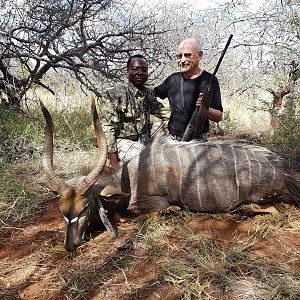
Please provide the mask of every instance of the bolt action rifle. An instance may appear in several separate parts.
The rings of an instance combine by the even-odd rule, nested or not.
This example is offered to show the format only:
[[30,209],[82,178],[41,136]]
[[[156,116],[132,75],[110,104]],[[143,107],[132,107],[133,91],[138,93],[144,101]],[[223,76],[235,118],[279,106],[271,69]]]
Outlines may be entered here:
[[216,74],[225,54],[233,36],[232,33],[228,39],[224,49],[223,50],[213,73],[201,97],[202,97],[201,105],[196,107],[182,137],[182,141],[189,141],[192,139],[197,138],[203,131],[204,124],[207,116],[208,110],[210,106],[212,95],[212,82]]

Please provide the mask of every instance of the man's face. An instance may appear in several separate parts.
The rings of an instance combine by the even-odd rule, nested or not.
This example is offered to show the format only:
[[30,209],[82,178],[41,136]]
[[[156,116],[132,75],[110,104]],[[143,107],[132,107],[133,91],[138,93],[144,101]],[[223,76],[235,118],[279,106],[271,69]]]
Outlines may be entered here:
[[192,73],[199,68],[199,63],[202,57],[203,53],[201,52],[197,52],[196,49],[196,45],[192,42],[188,41],[184,41],[179,45],[177,55],[177,62],[181,72],[186,73]]
[[148,78],[148,65],[145,59],[141,58],[133,58],[127,72],[127,76],[130,82],[137,87],[142,87],[147,80]]

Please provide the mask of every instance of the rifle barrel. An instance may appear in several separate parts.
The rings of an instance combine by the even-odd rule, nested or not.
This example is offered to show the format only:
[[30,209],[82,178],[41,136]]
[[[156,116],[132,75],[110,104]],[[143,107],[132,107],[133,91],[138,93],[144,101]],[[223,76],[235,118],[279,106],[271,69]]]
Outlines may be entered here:
[[[208,109],[209,109],[211,98],[210,98],[208,102],[204,105],[205,107],[202,106],[201,108],[196,107],[193,113],[193,115],[186,128],[184,133],[182,137],[182,141],[190,141],[197,131],[202,131],[203,127],[207,114]],[[230,44],[231,40],[233,36],[231,33],[224,48],[222,52],[218,62],[211,77],[210,78],[203,95],[203,98],[205,98],[207,93],[208,93],[208,87],[211,85],[214,78],[217,72],[226,52]]]
[[222,52],[218,62],[211,77],[211,82],[212,80],[216,74],[220,66],[226,52],[230,44],[231,40],[233,36],[231,33],[224,48]]

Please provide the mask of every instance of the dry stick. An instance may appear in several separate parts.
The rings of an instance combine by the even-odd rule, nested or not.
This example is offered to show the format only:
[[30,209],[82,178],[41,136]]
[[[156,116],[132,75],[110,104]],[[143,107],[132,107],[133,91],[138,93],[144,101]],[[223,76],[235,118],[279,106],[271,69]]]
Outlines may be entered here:
[[104,208],[102,204],[100,199],[97,199],[97,203],[99,207],[99,215],[104,225],[108,232],[110,238],[113,239],[117,237],[117,233],[113,226],[112,225],[107,216],[107,212]]

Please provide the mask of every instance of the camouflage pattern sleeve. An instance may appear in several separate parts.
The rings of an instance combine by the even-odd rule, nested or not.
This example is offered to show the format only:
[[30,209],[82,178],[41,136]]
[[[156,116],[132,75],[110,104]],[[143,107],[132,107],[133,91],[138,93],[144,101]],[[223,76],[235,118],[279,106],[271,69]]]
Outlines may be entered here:
[[150,114],[151,114],[164,121],[169,120],[170,113],[170,109],[164,105],[164,104],[157,100],[153,89],[147,88],[148,91],[147,91],[150,110]]
[[100,112],[102,119],[102,124],[103,128],[106,138],[107,142],[107,146],[108,152],[116,152],[117,150],[116,133],[116,125],[119,121],[119,117],[116,108],[117,99],[115,99],[113,90],[111,89],[106,91],[103,95],[101,99],[101,107]]

